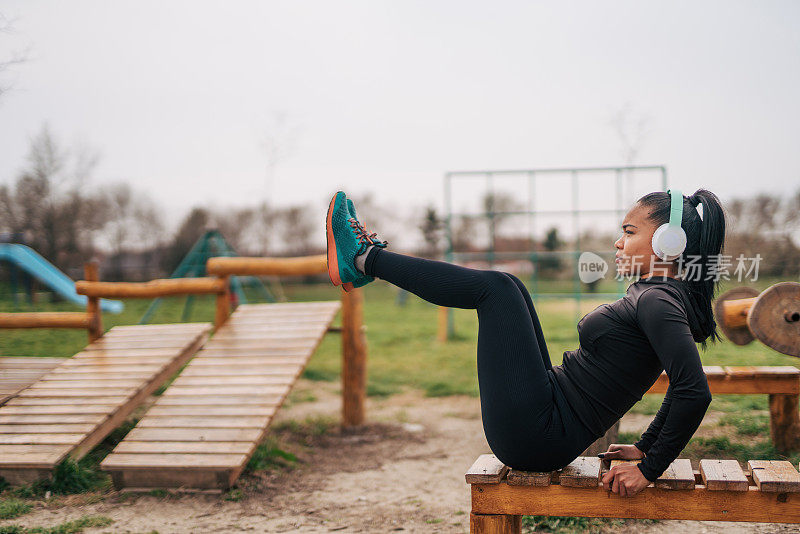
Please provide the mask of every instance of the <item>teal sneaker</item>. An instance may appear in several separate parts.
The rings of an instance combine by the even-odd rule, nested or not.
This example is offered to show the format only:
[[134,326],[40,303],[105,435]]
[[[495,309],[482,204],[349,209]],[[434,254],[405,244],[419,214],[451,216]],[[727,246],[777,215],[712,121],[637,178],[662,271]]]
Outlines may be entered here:
[[[369,245],[386,246],[386,242],[376,241],[376,233],[368,234],[366,230],[351,213],[348,208],[345,192],[339,191],[333,197],[330,202],[326,220],[327,264],[329,277],[335,286],[342,285],[345,291],[349,291],[355,287],[359,287],[371,281],[363,279],[364,274],[357,270],[354,261],[357,254],[363,252]],[[356,281],[360,286],[355,286]]]
[[[351,289],[361,287],[375,280],[374,277],[361,273],[356,267],[356,271],[360,274],[359,278],[352,282],[351,287],[344,288],[349,291]],[[387,241],[376,241],[376,233],[372,233],[368,234],[367,238],[372,240],[372,242],[363,244],[359,249],[356,254],[357,255],[361,254],[371,244],[384,249],[388,243]],[[347,201],[347,205],[350,216],[349,222],[358,224],[357,214],[352,200],[348,198]]]

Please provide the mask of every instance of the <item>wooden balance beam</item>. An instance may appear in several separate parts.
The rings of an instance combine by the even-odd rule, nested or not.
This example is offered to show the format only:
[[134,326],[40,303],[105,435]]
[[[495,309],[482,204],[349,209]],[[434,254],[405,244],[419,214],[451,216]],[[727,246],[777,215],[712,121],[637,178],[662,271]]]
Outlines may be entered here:
[[[800,370],[792,366],[703,366],[712,395],[723,394],[769,394],[770,426],[771,439],[777,451],[784,453],[800,449],[800,413],[797,406],[800,401]],[[668,384],[667,374],[663,372],[647,393],[652,394],[666,394]]]
[[194,355],[207,338],[212,325],[205,323],[184,323],[172,325],[117,326],[74,356],[66,359],[29,386],[19,391],[0,408],[0,476],[12,484],[24,484],[50,477],[55,466],[68,456],[77,459],[81,458],[118,426],[154,391]]
[[464,477],[471,487],[470,533],[520,534],[522,515],[563,516],[676,520],[707,520],[785,523],[800,523],[800,474],[790,462],[770,460],[749,460],[747,471],[743,471],[736,460],[705,459],[700,461],[699,470],[693,470],[689,459],[677,459],[658,480],[634,496],[622,497],[603,488],[601,477],[608,469],[597,457],[580,457],[561,470],[549,474],[511,470],[491,454],[483,454],[476,460]]
[[227,489],[235,482],[267,432],[270,423],[318,345],[340,307],[339,301],[241,305],[158,399],[136,426],[101,463],[101,469],[110,473],[116,488],[133,490],[144,488]]

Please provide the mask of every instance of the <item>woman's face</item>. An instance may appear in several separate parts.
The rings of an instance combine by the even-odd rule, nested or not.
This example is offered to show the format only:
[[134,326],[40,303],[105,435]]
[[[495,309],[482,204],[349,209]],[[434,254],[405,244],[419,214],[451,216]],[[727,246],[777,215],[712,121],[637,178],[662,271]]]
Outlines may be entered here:
[[674,277],[674,265],[670,262],[664,262],[656,256],[652,248],[652,237],[657,227],[648,217],[650,209],[637,203],[626,215],[621,227],[623,233],[615,243],[617,273],[621,276],[629,275],[646,277],[651,274],[660,276],[665,275]]

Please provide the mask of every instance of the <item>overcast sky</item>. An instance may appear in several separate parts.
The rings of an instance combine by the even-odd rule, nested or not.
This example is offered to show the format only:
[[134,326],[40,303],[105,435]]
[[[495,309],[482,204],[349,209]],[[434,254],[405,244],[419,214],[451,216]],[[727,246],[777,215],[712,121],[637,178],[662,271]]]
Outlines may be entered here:
[[[761,191],[793,193],[800,184],[800,6],[799,2],[686,2],[378,1],[126,2],[90,1],[48,2],[0,1],[0,13],[13,20],[14,33],[0,34],[0,61],[28,48],[28,60],[5,74],[2,81],[13,86],[0,100],[0,183],[13,182],[24,164],[30,141],[45,122],[64,147],[87,146],[102,155],[93,179],[99,184],[126,180],[148,190],[177,220],[192,205],[248,205],[267,196],[276,204],[307,202],[322,210],[331,194],[341,188],[352,195],[373,191],[379,201],[443,206],[443,172],[454,170],[620,165],[624,163],[623,146],[609,119],[626,104],[631,118],[649,117],[649,130],[635,163],[667,165],[670,185],[688,193],[705,186],[724,199]],[[569,192],[566,184],[554,179],[537,189],[540,207]],[[613,208],[613,179],[603,182],[594,198]],[[271,172],[266,140],[280,145]],[[649,177],[641,192],[659,189],[660,183]]]

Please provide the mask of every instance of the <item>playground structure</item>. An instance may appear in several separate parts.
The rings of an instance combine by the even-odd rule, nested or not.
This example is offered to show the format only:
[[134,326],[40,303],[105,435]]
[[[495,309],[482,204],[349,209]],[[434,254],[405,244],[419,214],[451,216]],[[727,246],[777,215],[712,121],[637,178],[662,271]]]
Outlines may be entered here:
[[[580,317],[581,301],[584,293],[577,266],[581,252],[581,215],[588,214],[593,216],[614,215],[621,221],[627,209],[623,195],[625,188],[623,182],[626,176],[630,182],[635,173],[654,174],[662,191],[667,189],[667,169],[662,165],[642,166],[592,167],[578,168],[549,168],[510,170],[488,170],[447,172],[444,177],[446,261],[458,263],[473,261],[486,261],[491,269],[499,261],[526,261],[532,264],[531,295],[535,303],[539,298],[574,298],[576,322]],[[527,239],[530,244],[535,243],[536,219],[544,216],[560,216],[571,220],[574,237],[574,250],[538,250],[496,251],[497,223],[503,218],[525,217],[527,225]],[[526,208],[519,210],[496,210],[493,202],[488,202],[483,212],[465,213],[454,212],[453,207],[456,182],[476,178],[485,180],[485,192],[493,200],[497,192],[497,181],[501,178],[524,180],[524,193],[518,189],[513,192],[516,199],[525,197]],[[615,207],[603,209],[580,209],[580,179],[583,175],[613,177]],[[568,176],[569,182],[570,209],[535,209],[537,180],[551,176]],[[478,252],[455,251],[453,221],[457,219],[485,220],[488,227],[488,249]],[[574,263],[571,293],[559,292],[540,292],[538,283],[540,266],[546,261],[559,261],[570,258]],[[452,310],[443,307],[440,312],[438,339],[444,341],[451,339],[454,331]],[[591,292],[593,298],[619,298],[625,295],[625,282],[619,279],[616,293]],[[614,250],[609,242],[608,250],[596,254],[613,258]]]
[[[237,253],[218,230],[211,229],[206,231],[195,243],[170,276],[170,279],[201,277],[207,276],[206,263],[211,257],[238,257]],[[266,302],[274,302],[273,296],[258,278],[251,276],[230,276],[230,288],[232,296],[237,304],[247,304],[248,302],[244,289],[246,285],[255,289],[261,299]],[[139,324],[147,324],[160,305],[161,299],[156,297],[140,319]],[[183,310],[181,320],[185,322],[189,321],[194,302],[194,294],[187,294]]]
[[748,470],[743,472],[737,460],[703,459],[694,471],[689,459],[676,459],[658,480],[635,495],[623,497],[605,490],[600,479],[610,468],[628,461],[616,460],[609,463],[596,457],[579,457],[563,469],[553,472],[529,472],[510,469],[491,454],[484,454],[477,459],[464,476],[471,489],[470,533],[517,534],[521,533],[521,515],[530,515],[621,518],[767,522],[778,523],[800,523],[800,474],[791,462],[775,460],[748,460]]
[[[15,303],[17,298],[18,270],[22,270],[52,290],[62,298],[79,306],[86,306],[87,298],[75,292],[74,282],[65,274],[28,246],[15,243],[0,243],[0,262],[6,262],[9,266],[11,289]],[[123,309],[122,302],[103,299],[100,304],[103,311],[114,313],[120,313]]]
[[[66,326],[88,329],[91,344],[0,406],[0,475],[15,484],[50,477],[56,465],[68,456],[77,460],[88,452],[185,363],[193,361],[163,395],[154,413],[146,416],[102,465],[120,486],[226,488],[235,481],[326,331],[342,332],[343,376],[343,427],[363,424],[366,389],[366,345],[362,324],[362,291],[342,292],[342,328],[329,327],[340,306],[339,302],[245,305],[231,315],[228,277],[238,275],[293,276],[327,272],[325,255],[297,258],[211,258],[206,266],[210,277],[158,280],[141,283],[113,283],[97,281],[97,264],[86,264],[87,280],[76,282],[76,290],[87,297],[87,314],[44,313],[0,315],[0,328]],[[104,334],[99,309],[99,298],[150,298],[182,294],[216,294],[214,337],[206,344],[212,326],[204,323],[119,326]]]

